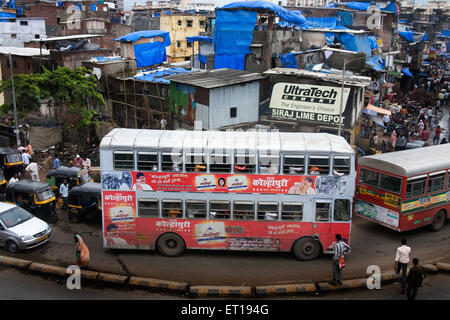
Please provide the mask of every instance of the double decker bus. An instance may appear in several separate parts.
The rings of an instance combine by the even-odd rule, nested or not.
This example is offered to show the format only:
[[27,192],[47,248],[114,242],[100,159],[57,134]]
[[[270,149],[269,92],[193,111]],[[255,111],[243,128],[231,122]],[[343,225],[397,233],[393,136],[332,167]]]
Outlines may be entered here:
[[354,210],[355,214],[382,225],[400,232],[414,229],[429,225],[432,231],[439,231],[450,217],[450,144],[439,145],[363,157],[359,158]]
[[104,248],[119,248],[153,250],[158,249],[164,256],[180,256],[185,249],[254,250],[269,251],[292,251],[296,258],[302,260],[316,259],[322,252],[331,253],[335,234],[339,233],[349,241],[351,225],[351,212],[355,183],[354,151],[342,137],[324,133],[310,133],[205,131],[114,129],[101,140],[100,151],[103,209],[103,234]]

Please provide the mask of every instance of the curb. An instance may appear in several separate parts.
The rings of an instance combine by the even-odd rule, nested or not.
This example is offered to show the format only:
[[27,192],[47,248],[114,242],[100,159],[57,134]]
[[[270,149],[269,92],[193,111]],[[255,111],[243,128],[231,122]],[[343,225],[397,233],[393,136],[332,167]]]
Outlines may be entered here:
[[436,266],[439,271],[446,272],[450,272],[450,264],[446,263],[438,262],[437,261]]
[[32,261],[14,258],[6,256],[0,256],[0,264],[7,266],[15,267],[18,268],[27,269],[32,263]]
[[195,296],[200,297],[212,297],[210,296],[217,297],[248,297],[252,296],[252,287],[248,286],[244,287],[232,286],[191,286],[189,292],[189,293]]
[[66,276],[67,272],[66,268],[50,265],[32,262],[29,266],[28,269],[33,271],[61,276]]
[[162,280],[148,278],[131,276],[128,282],[128,285],[147,288],[152,289],[167,289],[165,290],[180,292],[185,293],[189,291],[187,283]]
[[424,264],[426,265],[422,265],[422,267],[425,271],[426,272],[429,274],[435,274],[439,272],[439,271],[438,267],[432,264]]
[[110,283],[117,284],[125,285],[126,280],[130,277],[128,276],[124,276],[115,274],[103,273],[98,273],[97,278],[98,281],[106,282]]
[[[359,279],[343,280],[341,285],[333,285],[329,283],[319,283],[317,286],[319,292],[325,292],[330,291],[350,289],[361,288],[367,288],[367,282],[368,278],[363,278]],[[388,283],[398,281],[401,279],[401,275],[394,273],[382,273],[380,276],[381,283]]]
[[308,284],[292,284],[288,285],[256,286],[255,289],[255,295],[267,296],[281,294],[286,294],[309,293],[315,293],[317,290],[316,286],[313,282]]

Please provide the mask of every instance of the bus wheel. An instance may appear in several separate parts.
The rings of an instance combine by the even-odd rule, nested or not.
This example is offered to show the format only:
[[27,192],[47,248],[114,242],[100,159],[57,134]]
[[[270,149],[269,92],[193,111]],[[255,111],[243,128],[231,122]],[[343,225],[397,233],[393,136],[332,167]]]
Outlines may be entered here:
[[440,210],[435,216],[431,225],[431,231],[434,232],[439,231],[444,225],[446,220],[446,216],[444,211],[442,210]]
[[157,244],[158,249],[161,254],[165,256],[172,257],[180,256],[184,251],[185,249],[185,245],[184,241],[181,237],[176,234],[172,233],[166,233],[159,238]]
[[320,249],[320,245],[318,241],[310,237],[307,237],[299,239],[294,243],[292,250],[297,260],[311,260],[315,259],[319,256],[321,251]]
[[19,251],[19,247],[18,246],[14,241],[10,240],[9,240],[6,245],[8,251],[12,253],[15,253]]

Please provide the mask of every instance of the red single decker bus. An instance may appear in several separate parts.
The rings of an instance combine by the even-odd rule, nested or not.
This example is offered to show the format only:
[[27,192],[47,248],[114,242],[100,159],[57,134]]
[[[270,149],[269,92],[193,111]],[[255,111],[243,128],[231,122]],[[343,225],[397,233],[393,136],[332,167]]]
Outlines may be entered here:
[[180,256],[186,248],[195,249],[292,251],[297,259],[312,260],[323,252],[330,253],[336,232],[349,240],[351,225],[351,212],[356,172],[354,166],[354,151],[344,138],[324,133],[289,133],[258,131],[243,132],[207,131],[115,129],[103,138],[100,147],[100,154],[103,206],[103,225],[104,247],[152,250],[157,248],[164,256]]
[[450,144],[439,145],[363,157],[359,159],[356,194],[354,209],[355,214],[400,232],[418,228],[424,226],[430,226],[432,231],[439,231],[450,217]]

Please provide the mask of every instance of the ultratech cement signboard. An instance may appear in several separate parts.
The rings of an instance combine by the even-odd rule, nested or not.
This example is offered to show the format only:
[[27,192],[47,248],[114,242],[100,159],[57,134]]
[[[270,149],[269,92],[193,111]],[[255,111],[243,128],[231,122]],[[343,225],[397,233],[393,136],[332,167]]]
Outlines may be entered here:
[[[308,84],[276,83],[273,88],[270,104],[272,118],[295,120],[301,120],[333,124],[339,124],[339,115],[341,100],[341,88]],[[342,111],[344,113],[350,89],[345,87]]]

